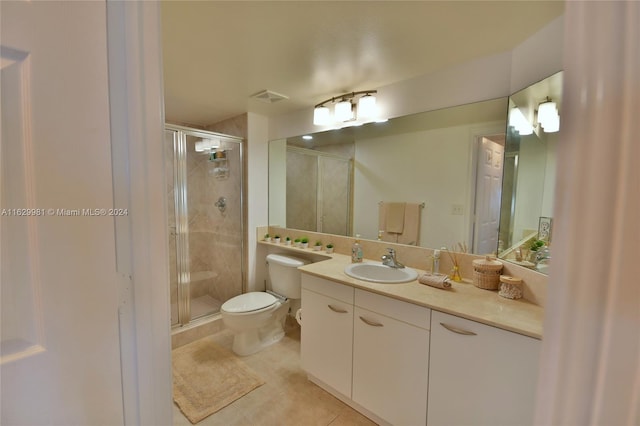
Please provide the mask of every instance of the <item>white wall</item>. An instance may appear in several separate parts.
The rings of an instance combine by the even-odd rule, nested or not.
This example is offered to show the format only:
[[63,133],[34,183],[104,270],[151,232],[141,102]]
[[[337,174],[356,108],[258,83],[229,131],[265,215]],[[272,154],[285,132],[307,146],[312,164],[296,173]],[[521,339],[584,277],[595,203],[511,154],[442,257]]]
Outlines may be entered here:
[[[504,123],[473,123],[475,124],[428,130],[384,137],[356,140],[356,159],[354,175],[354,231],[366,239],[376,239],[378,229],[378,202],[426,202],[421,217],[420,245],[433,248],[450,247],[459,242],[469,243],[468,216],[473,209],[469,195],[474,185],[472,163],[474,144],[474,134],[483,127],[487,133],[504,131]],[[463,205],[464,215],[452,215],[452,205]]]
[[248,117],[247,160],[247,191],[248,209],[247,228],[248,236],[247,240],[248,246],[247,273],[247,291],[263,290],[263,277],[266,276],[264,262],[256,258],[260,255],[256,252],[257,241],[255,229],[268,223],[268,136],[269,121],[265,116],[249,112]]
[[547,146],[544,188],[544,192],[542,202],[541,216],[549,217],[553,217],[553,202],[555,194],[556,180],[557,154],[557,146],[559,142],[559,133],[546,134],[546,142]]
[[269,142],[269,167],[268,171],[269,197],[268,204],[269,212],[268,217],[269,225],[286,227],[286,195],[287,197],[286,184],[287,171],[286,166],[287,154],[286,138]]
[[514,93],[561,70],[562,71],[564,30],[564,16],[560,16],[515,48],[511,53],[510,93]]

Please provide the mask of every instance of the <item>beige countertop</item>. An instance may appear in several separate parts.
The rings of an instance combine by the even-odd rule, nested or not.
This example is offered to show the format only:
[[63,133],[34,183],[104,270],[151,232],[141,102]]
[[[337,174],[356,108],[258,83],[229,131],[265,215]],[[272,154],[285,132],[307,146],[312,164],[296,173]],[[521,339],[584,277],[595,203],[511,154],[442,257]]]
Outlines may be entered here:
[[[469,282],[453,283],[450,289],[440,289],[421,284],[417,281],[397,284],[380,284],[356,279],[344,274],[345,267],[351,263],[350,256],[339,254],[328,254],[316,251],[286,247],[287,250],[326,257],[327,258],[298,268],[305,273],[400,300],[472,320],[535,338],[541,339],[544,313],[543,308],[523,299],[513,300],[499,296],[497,291],[479,289]],[[426,271],[414,268],[420,275]],[[272,245],[262,242],[261,244]]]

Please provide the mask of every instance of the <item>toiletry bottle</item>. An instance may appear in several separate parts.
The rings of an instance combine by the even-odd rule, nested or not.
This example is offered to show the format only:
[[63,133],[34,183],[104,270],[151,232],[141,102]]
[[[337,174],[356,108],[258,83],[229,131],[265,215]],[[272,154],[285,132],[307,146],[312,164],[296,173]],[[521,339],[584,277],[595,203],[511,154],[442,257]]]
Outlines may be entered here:
[[352,259],[352,263],[358,263],[362,262],[363,258],[363,253],[362,248],[359,242],[360,235],[356,233],[356,239],[352,247],[352,253],[351,257]]
[[434,250],[432,261],[432,274],[438,274],[439,272],[440,252],[440,250]]

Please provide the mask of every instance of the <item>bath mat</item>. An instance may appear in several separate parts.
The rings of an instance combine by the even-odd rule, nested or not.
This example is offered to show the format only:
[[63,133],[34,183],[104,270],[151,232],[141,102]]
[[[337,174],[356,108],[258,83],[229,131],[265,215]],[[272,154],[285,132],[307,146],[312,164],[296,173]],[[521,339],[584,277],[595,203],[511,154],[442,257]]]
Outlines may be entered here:
[[204,338],[176,349],[172,350],[173,382],[173,398],[184,415],[194,424],[221,409],[265,383],[260,377],[247,366],[232,352],[216,344],[208,338]]

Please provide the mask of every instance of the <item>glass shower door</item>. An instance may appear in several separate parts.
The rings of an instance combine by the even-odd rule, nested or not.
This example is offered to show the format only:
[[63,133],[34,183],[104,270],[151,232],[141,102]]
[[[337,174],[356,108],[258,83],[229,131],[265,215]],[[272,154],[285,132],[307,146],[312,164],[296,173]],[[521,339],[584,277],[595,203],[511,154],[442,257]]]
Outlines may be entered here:
[[222,304],[230,298],[242,293],[244,272],[243,257],[242,154],[242,141],[237,138],[176,126],[177,130],[170,130],[173,147],[173,162],[172,166],[173,186],[169,188],[170,255],[171,271],[172,325],[184,325],[196,319],[218,313]]

